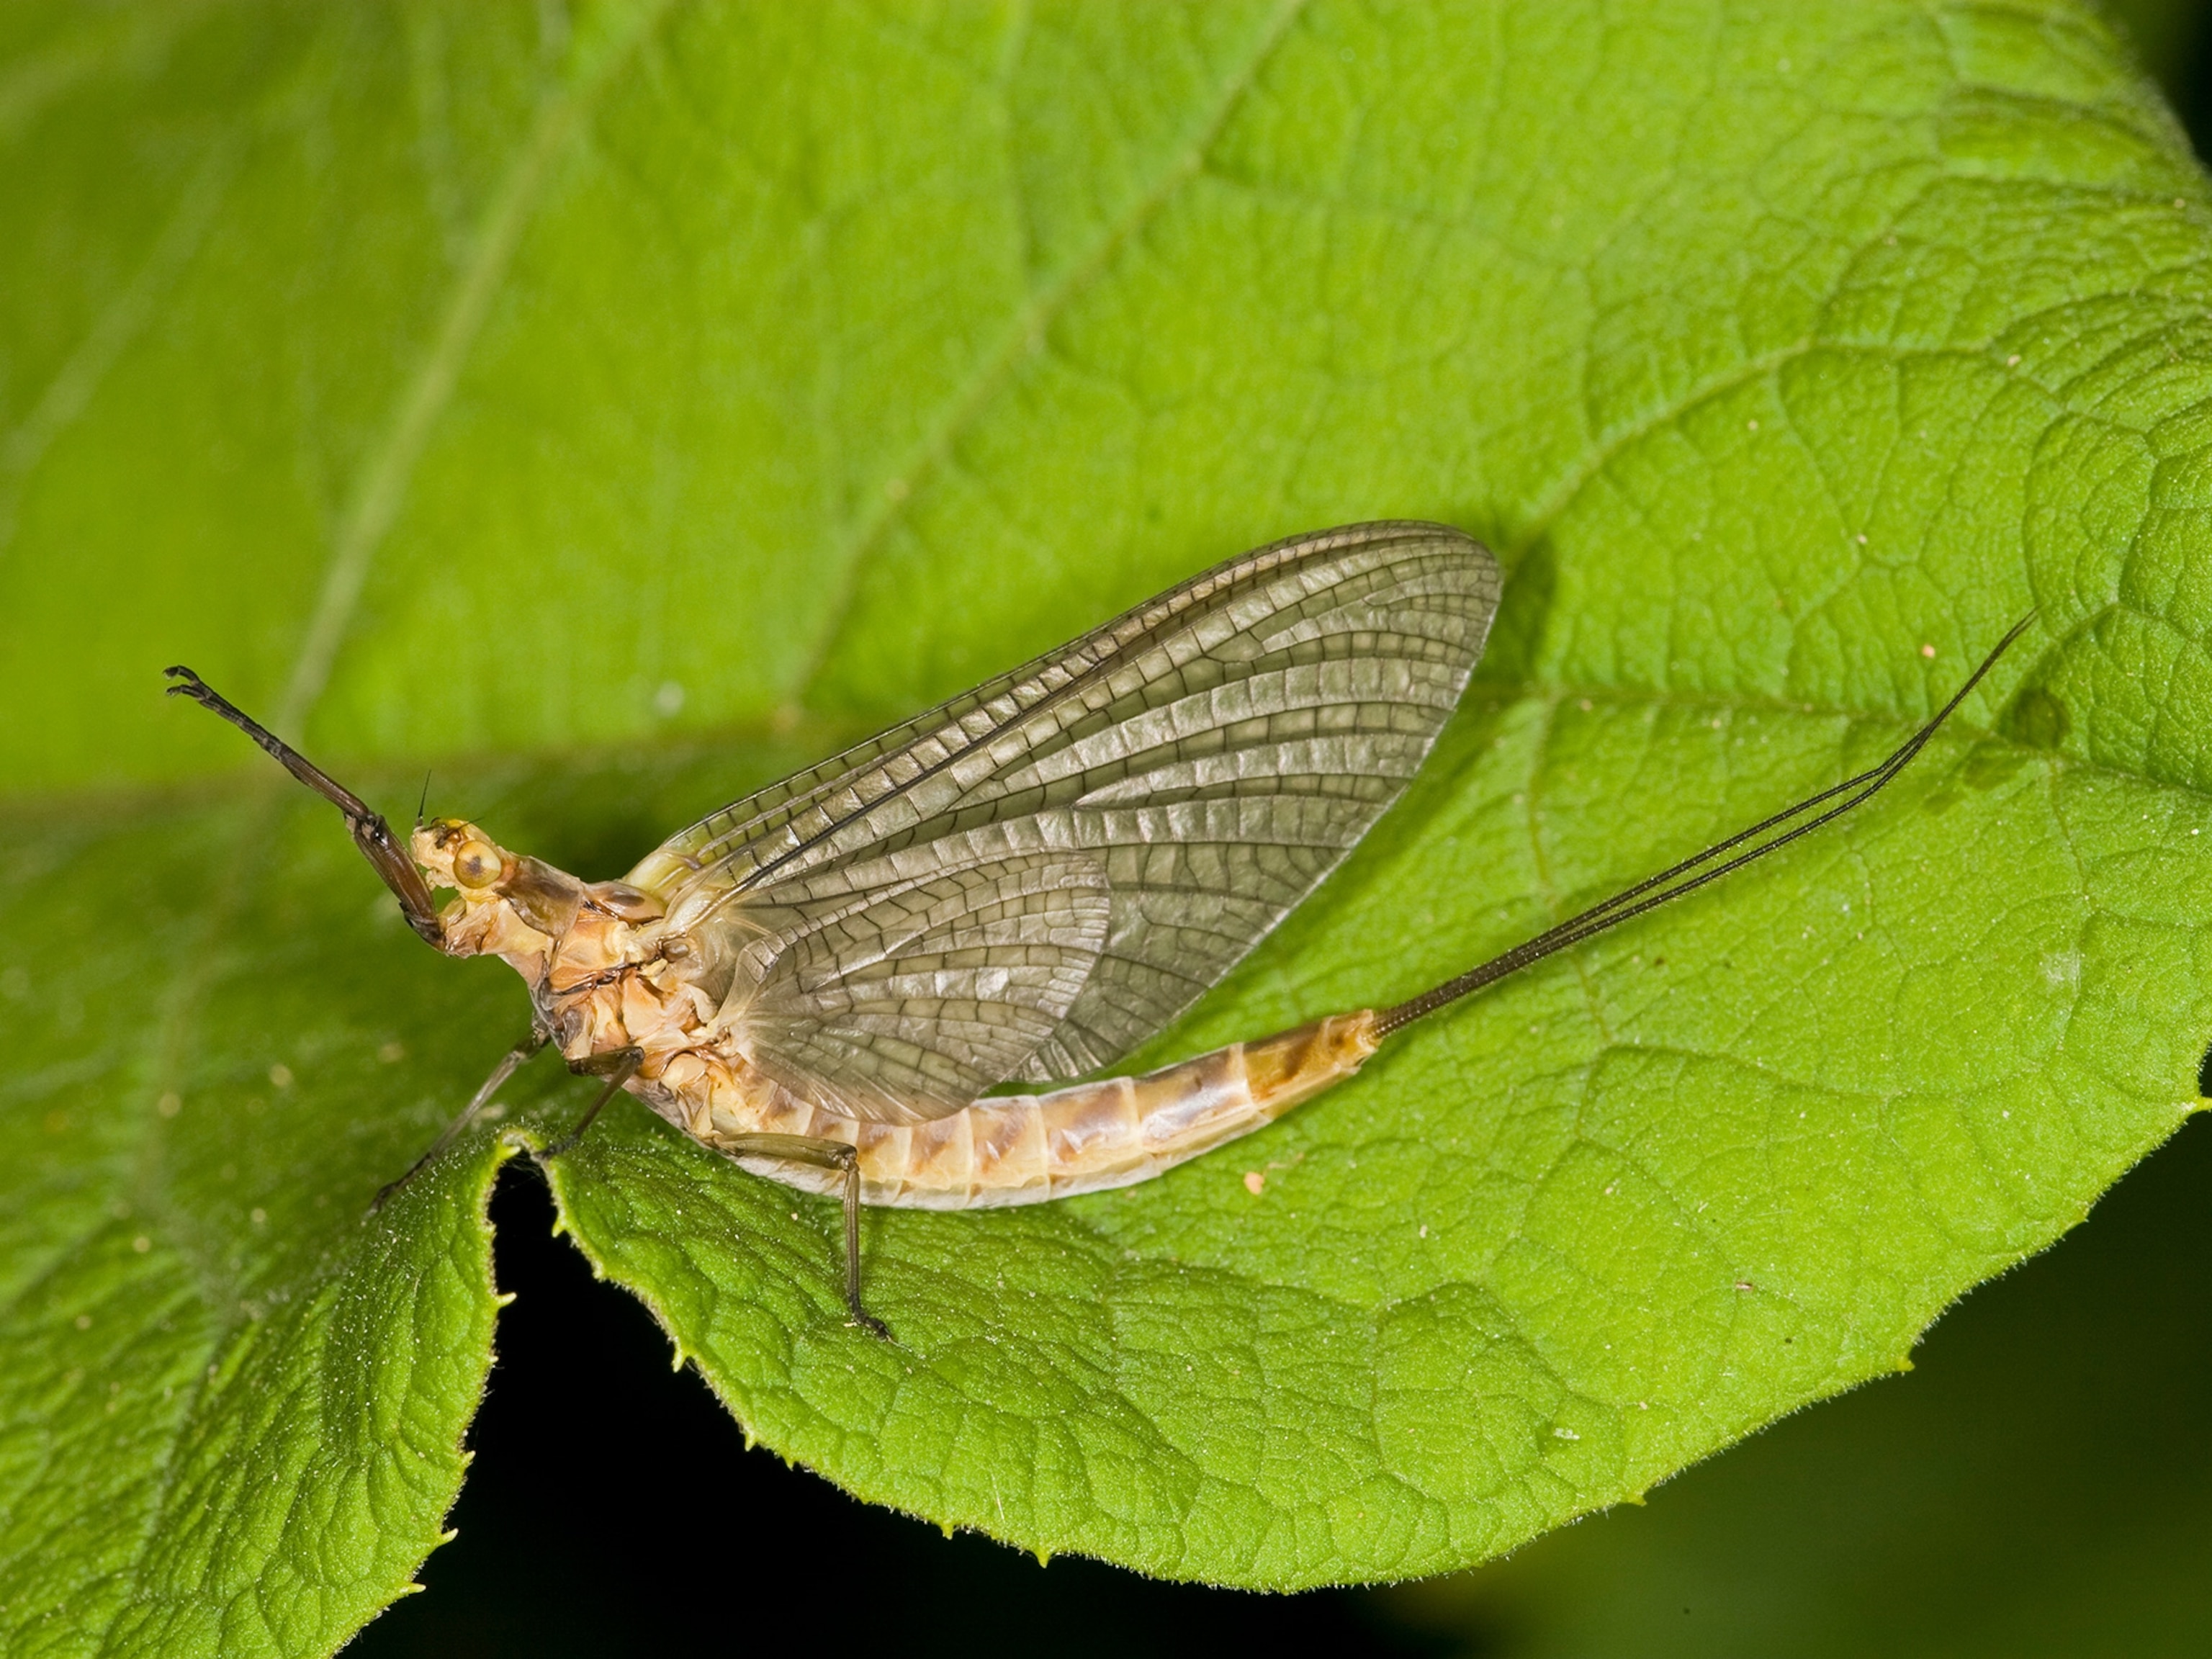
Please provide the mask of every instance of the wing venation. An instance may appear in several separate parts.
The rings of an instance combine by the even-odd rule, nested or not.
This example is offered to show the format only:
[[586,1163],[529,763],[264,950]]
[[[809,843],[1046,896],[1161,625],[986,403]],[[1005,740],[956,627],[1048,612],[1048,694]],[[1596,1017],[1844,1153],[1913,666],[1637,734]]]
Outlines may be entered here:
[[1201,574],[1054,652],[697,822],[644,860],[628,879],[664,900],[671,922],[721,955],[732,972],[728,1016],[774,1077],[794,1093],[878,1121],[912,1121],[954,1109],[998,1081],[1070,1077],[1109,1064],[1167,1024],[1272,928],[1358,841],[1419,769],[1479,659],[1499,596],[1498,568],[1480,544],[1444,526],[1385,522],[1323,532],[1267,546]]
[[745,908],[750,936],[735,959],[724,1007],[757,1066],[793,1093],[866,1121],[912,1123],[957,1109],[1013,1072],[1053,1034],[1083,988],[1108,935],[1111,905],[1103,868],[1095,857],[1066,854],[1009,856],[915,879],[894,860],[872,860],[817,892],[778,892],[775,902]]

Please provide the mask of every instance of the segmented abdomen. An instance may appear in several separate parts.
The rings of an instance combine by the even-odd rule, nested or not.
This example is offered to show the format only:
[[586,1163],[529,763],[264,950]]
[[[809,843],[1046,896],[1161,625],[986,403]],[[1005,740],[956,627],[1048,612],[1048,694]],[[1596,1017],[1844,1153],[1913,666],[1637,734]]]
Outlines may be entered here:
[[[908,1127],[865,1123],[806,1106],[769,1122],[702,1101],[679,1126],[711,1147],[725,1135],[770,1131],[847,1142],[860,1149],[865,1203],[951,1210],[1038,1202],[1140,1182],[1271,1121],[1358,1069],[1376,1048],[1372,1010],[1334,1016],[1259,1042],[1235,1044],[1141,1076],[1081,1084],[1035,1096],[987,1098],[941,1119]],[[833,1172],[742,1156],[746,1169],[808,1191],[836,1191],[842,1179]]]

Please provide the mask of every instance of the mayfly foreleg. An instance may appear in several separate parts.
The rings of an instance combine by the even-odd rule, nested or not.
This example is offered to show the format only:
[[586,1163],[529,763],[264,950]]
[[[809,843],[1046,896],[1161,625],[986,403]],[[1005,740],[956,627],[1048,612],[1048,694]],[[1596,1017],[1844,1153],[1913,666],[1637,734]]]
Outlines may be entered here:
[[340,809],[354,841],[398,902],[410,927],[422,939],[443,950],[447,942],[429,887],[407,850],[394,836],[386,820],[295,750],[214,690],[191,668],[174,665],[164,672],[174,683],[167,688],[170,695],[184,695],[240,729],[301,782]]
[[837,1171],[843,1176],[843,1214],[845,1241],[845,1291],[851,1322],[889,1341],[889,1327],[865,1310],[860,1297],[860,1224],[861,1174],[858,1149],[847,1142],[769,1133],[752,1133],[722,1137],[715,1142],[716,1149],[734,1158],[766,1158]]
[[512,1074],[550,1042],[550,1032],[535,1027],[529,1036],[509,1050],[483,1082],[459,1115],[405,1172],[378,1190],[369,1208],[372,1214],[380,1210],[390,1198],[436,1158],[453,1140],[465,1129]]
[[644,1060],[643,1051],[633,1047],[593,1054],[568,1063],[573,1073],[605,1077],[607,1080],[602,1091],[574,1127],[567,1134],[542,1151],[541,1158],[560,1156],[573,1149],[599,1113],[634,1076]]

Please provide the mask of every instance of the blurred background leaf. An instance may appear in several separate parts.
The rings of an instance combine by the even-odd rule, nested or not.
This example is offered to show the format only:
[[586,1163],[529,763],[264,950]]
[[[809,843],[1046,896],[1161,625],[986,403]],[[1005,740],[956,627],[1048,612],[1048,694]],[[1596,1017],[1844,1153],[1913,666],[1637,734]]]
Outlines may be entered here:
[[[1468,523],[1499,544],[1516,580],[1447,780],[1188,1033],[1224,1036],[1383,974],[1448,967],[1534,908],[1419,890],[1437,848],[1485,856],[1512,842],[1516,767],[1555,797],[1554,878],[1571,893],[1853,750],[1847,732],[1757,713],[1710,738],[1681,712],[1698,696],[1921,710],[2031,591],[2056,630],[2097,617],[2012,708],[2011,736],[2168,787],[2140,800],[2052,768],[2122,908],[2195,927],[2179,866],[2145,875],[2203,775],[2188,483],[2201,185],[2092,21],[2066,8],[1572,15],[1214,8],[1131,29],[1105,11],[744,13],[742,26],[631,9],[15,13],[0,125],[37,163],[17,167],[0,507],[16,1001],[15,1316],[56,1392],[13,1419],[10,1616],[117,1641],[312,1650],[341,1635],[402,1582],[459,1476],[455,1444],[489,1357],[483,1203],[496,1158],[456,1158],[391,1231],[362,1232],[352,1188],[404,1161],[515,997],[512,985],[436,978],[367,897],[327,823],[257,779],[191,799],[58,793],[231,769],[239,745],[211,722],[178,721],[142,687],[179,655],[349,767],[434,758],[501,832],[595,874],[678,814],[1001,664],[1194,566],[1299,526],[1380,511]],[[2106,939],[2085,1008],[2135,1070],[2032,1156],[1995,1202],[1966,1184],[1933,1197],[1965,1238],[1926,1251],[1876,1220],[1922,1278],[1856,1300],[1843,1262],[1812,1297],[1818,1357],[1753,1337],[1750,1364],[1688,1388],[1679,1429],[1536,1440],[1542,1474],[1470,1534],[1302,1449],[1335,1507],[1267,1539],[1259,1583],[1420,1569],[1626,1494],[1771,1413],[1887,1364],[1948,1295],[2070,1223],[2102,1182],[2163,1132],[2202,1000],[2186,957]],[[817,1321],[822,1228],[739,1193],[760,1261],[667,1249],[672,1154],[634,1121],[590,1144],[568,1214],[774,1441],[926,1510],[992,1526],[977,1494],[901,1483],[945,1455],[776,1413],[777,1322]],[[1079,1313],[1092,1299],[1078,1247],[1279,1268],[1353,1304],[1406,1302],[1427,1268],[1360,1266],[1420,1172],[1334,1167],[1372,1141],[1370,1092],[1285,1144],[1329,1205],[1325,1251],[1245,1227],[1193,1176],[1167,1195],[992,1225]],[[1269,1515],[1037,1509],[996,1528],[1127,1559],[1224,1571]],[[1778,933],[1789,908],[1700,914],[1668,1007],[1692,1026],[1810,969],[1729,940]],[[1917,795],[1915,835],[1958,861],[2049,763],[1958,773]],[[955,1283],[962,1235],[886,1225],[885,1291],[926,1327],[976,1299]],[[1801,1061],[1825,1036],[1847,1073],[1913,976],[1831,1002],[1781,1040]],[[1894,851],[1874,889],[1942,939],[1973,898]],[[1471,1022],[1426,1051],[1427,1074],[1485,1089],[1527,1071]],[[1514,701],[1625,692],[1532,761]],[[1540,999],[1502,1008],[1562,1073],[1589,1048]],[[1547,1594],[1419,1605],[1536,1630]],[[2033,989],[2037,927],[2013,931],[1976,970]],[[111,940],[126,912],[149,925],[129,973],[52,939]],[[1633,1225],[1580,1263],[1611,1271],[1637,1249]]]

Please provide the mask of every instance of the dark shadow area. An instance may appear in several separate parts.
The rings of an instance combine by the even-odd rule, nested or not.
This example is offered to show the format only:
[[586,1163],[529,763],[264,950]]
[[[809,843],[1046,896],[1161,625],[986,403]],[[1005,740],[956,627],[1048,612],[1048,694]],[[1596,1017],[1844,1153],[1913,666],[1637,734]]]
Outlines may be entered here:
[[2212,139],[2212,6],[2204,0],[2102,0],[2100,6],[2143,69],[2157,81],[2169,105],[2185,130],[2197,157],[2204,159]]
[[510,1167],[493,1200],[498,1284],[517,1298],[499,1317],[499,1360],[470,1440],[477,1456],[452,1521],[459,1537],[433,1555],[421,1576],[427,1590],[392,1607],[346,1650],[349,1658],[715,1653],[782,1640],[795,1628],[834,1652],[848,1639],[902,1654],[1210,1655],[1247,1650],[1395,1655],[1437,1652],[1436,1636],[1376,1623],[1362,1595],[1327,1591],[1281,1598],[1159,1583],[1090,1560],[1060,1557],[1047,1565],[976,1534],[946,1537],[928,1524],[856,1502],[817,1477],[755,1449],[695,1374],[671,1370],[669,1341],[629,1293],[593,1279],[580,1254],[551,1233],[550,1197],[529,1169]]

